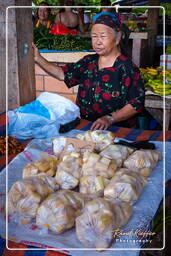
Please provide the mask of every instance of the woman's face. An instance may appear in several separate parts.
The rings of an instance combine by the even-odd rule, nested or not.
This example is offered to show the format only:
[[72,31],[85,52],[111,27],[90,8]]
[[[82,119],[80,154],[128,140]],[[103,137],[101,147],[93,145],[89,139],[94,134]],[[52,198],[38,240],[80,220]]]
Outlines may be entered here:
[[44,21],[48,19],[49,13],[48,8],[46,7],[44,8],[39,8],[38,11],[38,15],[40,20]]
[[98,54],[102,56],[108,55],[112,52],[116,50],[117,50],[118,40],[116,40],[114,31],[113,30],[113,29],[108,26],[101,24],[94,24],[91,31],[92,44],[94,51]]

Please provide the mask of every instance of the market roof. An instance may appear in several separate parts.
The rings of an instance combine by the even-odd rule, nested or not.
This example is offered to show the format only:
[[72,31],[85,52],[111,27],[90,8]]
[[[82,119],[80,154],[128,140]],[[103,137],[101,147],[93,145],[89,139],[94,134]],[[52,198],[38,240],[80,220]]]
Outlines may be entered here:
[[[113,5],[119,4],[120,5],[134,5],[139,6],[148,5],[148,0],[118,0],[114,2]],[[160,0],[160,3],[171,3],[171,0]]]

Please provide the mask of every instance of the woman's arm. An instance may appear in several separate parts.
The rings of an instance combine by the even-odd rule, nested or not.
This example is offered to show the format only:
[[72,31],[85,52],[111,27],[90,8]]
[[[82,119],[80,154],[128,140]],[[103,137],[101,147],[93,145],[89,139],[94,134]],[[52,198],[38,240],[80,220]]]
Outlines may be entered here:
[[37,47],[33,44],[32,43],[34,50],[35,62],[44,70],[49,74],[55,78],[61,81],[64,81],[64,73],[61,67],[58,66],[54,64],[49,62],[44,58],[41,56],[39,52]]
[[131,104],[128,104],[124,106],[124,107],[117,111],[112,113],[111,117],[107,115],[97,119],[92,125],[91,128],[91,130],[105,130],[114,123],[115,123],[126,120],[135,115],[136,113],[137,115],[137,111],[133,108]]
[[126,120],[130,118],[136,114],[138,113],[133,107],[131,104],[128,104],[124,106],[124,107],[117,111],[112,113],[113,123],[122,121]]

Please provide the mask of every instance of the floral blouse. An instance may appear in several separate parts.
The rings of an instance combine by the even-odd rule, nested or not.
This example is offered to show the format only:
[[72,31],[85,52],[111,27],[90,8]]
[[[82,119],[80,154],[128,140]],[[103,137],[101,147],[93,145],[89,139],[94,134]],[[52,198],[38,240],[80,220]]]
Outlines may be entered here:
[[[99,55],[95,54],[86,56],[77,62],[72,64],[68,64],[62,67],[64,74],[64,80],[69,89],[70,88],[76,85],[79,85],[76,104],[80,107],[81,117],[91,121],[95,121],[96,119],[105,115],[121,109],[127,104],[131,104],[138,113],[142,112],[143,107],[144,103],[144,86],[141,79],[139,69],[127,58],[123,55],[120,55],[116,60],[113,66],[100,69],[98,67],[98,61]],[[125,121],[116,124],[123,126],[130,127],[136,126],[136,116],[135,116]]]

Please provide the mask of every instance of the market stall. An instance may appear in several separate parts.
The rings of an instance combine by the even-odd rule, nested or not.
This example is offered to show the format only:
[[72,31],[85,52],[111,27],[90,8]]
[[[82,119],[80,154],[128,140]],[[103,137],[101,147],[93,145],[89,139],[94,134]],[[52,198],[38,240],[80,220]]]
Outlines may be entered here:
[[[170,155],[171,147],[171,131],[141,130],[121,127],[113,125],[106,131],[89,131],[92,123],[82,119],[78,125],[68,133],[60,133],[60,123],[56,122],[60,115],[53,111],[55,106],[48,102],[51,94],[46,94],[45,99],[50,105],[49,109],[37,102],[29,102],[34,105],[31,112],[24,112],[13,109],[8,114],[9,133],[14,130],[21,135],[20,139],[6,138],[6,125],[5,114],[0,115],[0,140],[1,144],[0,159],[0,240],[1,247],[0,251],[4,256],[8,255],[10,250],[22,250],[22,254],[33,253],[29,251],[39,250],[38,255],[46,255],[89,255],[87,248],[92,249],[103,250],[102,255],[138,256],[142,248],[152,241],[153,236],[158,234],[152,230],[152,222],[165,195],[164,185],[171,177],[170,169],[171,161]],[[86,55],[94,53],[87,49],[75,51],[65,49],[61,51],[53,50],[54,42],[52,39],[49,50],[40,50],[42,56],[51,62],[61,65],[75,62]],[[156,95],[155,90],[163,93],[163,89],[157,83],[157,87],[150,87],[154,98],[146,97],[145,106],[153,109],[153,113],[156,113],[155,109],[162,108],[163,95]],[[132,33],[134,52],[133,61],[140,65],[141,40],[147,39],[147,33]],[[36,114],[26,126],[21,117],[20,124],[16,130],[14,128],[18,120],[10,118],[24,114]],[[42,83],[38,92],[48,91],[45,82],[49,78],[46,72],[36,75]],[[166,130],[169,128],[170,98],[166,102],[167,119]],[[27,68],[28,85],[33,94],[32,82],[29,78],[29,66]],[[38,136],[27,135],[27,127],[32,132],[38,129]],[[47,122],[46,129],[40,130],[40,126],[42,119]],[[90,255],[95,256],[100,253],[94,250]],[[69,90],[71,94],[76,95],[76,90]],[[73,115],[68,111],[66,120]],[[161,249],[164,243],[163,239],[162,245],[158,244],[157,249]],[[6,196],[9,205],[5,208]],[[6,140],[7,142],[8,153],[6,156]],[[37,120],[41,111],[40,123]],[[160,75],[156,70],[155,78]],[[53,98],[55,104],[60,101]],[[27,54],[25,46],[22,51]],[[118,229],[124,232],[117,234]],[[39,37],[39,47],[42,43]],[[64,47],[62,42],[59,47]],[[161,220],[160,227],[164,224]],[[23,127],[22,134],[19,133]],[[35,112],[41,109],[38,114]],[[59,38],[54,38],[59,42]],[[19,84],[19,89],[23,84]],[[65,93],[63,90],[59,94]],[[5,241],[7,246],[5,250]]]

